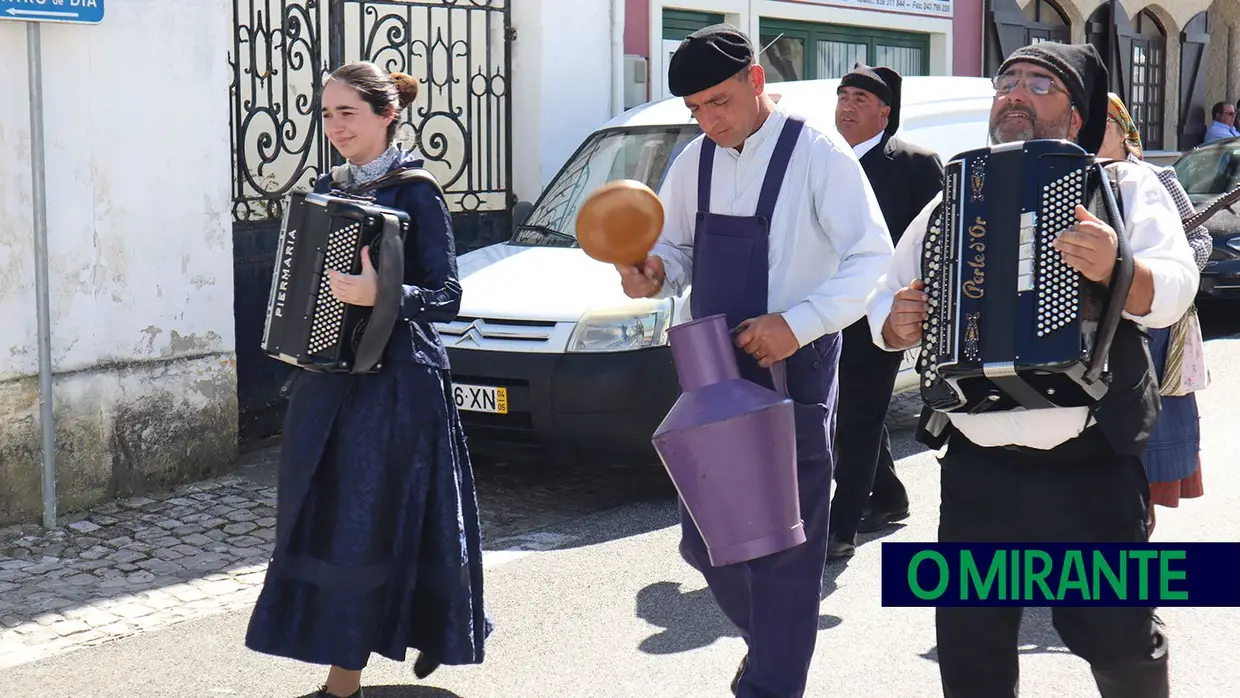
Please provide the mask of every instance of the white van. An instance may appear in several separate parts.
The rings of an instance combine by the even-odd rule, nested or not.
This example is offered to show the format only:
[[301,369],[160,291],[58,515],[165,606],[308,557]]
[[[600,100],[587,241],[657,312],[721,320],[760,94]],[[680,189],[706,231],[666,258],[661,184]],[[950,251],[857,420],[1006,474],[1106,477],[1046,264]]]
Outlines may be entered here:
[[[625,297],[615,268],[591,259],[576,244],[574,233],[578,207],[586,196],[607,181],[624,178],[640,180],[658,192],[672,160],[701,132],[680,98],[672,98],[635,107],[592,133],[554,177],[509,241],[463,254],[458,261],[464,299],[458,320],[438,325],[450,358],[457,402],[473,452],[510,460],[531,454],[555,462],[601,466],[658,463],[650,437],[679,395],[678,381],[666,342],[668,326],[687,319],[686,296],[662,300],[635,300]],[[903,81],[900,137],[936,150],[944,162],[960,152],[986,145],[993,86],[984,78],[910,77]],[[781,105],[799,113],[834,113],[838,80],[812,80],[769,85]],[[897,391],[914,386],[909,355],[905,358]]]

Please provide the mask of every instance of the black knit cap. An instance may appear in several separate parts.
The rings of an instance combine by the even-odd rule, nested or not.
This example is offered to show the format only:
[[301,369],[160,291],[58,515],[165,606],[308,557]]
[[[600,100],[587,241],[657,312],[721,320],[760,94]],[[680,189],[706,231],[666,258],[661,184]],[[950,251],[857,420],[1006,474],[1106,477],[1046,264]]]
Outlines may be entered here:
[[890,105],[893,97],[891,88],[884,75],[877,69],[868,66],[859,60],[854,66],[853,70],[843,76],[840,82],[840,87],[854,87],[868,91],[875,95],[886,104]]
[[1068,91],[1070,100],[1082,117],[1082,125],[1076,140],[1087,152],[1096,153],[1101,146],[1105,132],[1108,106],[1108,71],[1101,57],[1092,44],[1078,44],[1072,45],[1044,42],[1017,49],[1000,66],[999,73],[1003,74],[1012,64],[1024,62],[1037,65],[1051,72],[1061,80]]
[[674,96],[681,97],[697,93],[723,83],[753,63],[754,50],[747,36],[734,26],[725,23],[714,25],[698,30],[683,40],[670,60],[668,72],[668,88]]
[[902,76],[896,71],[887,67],[869,67],[859,60],[852,70],[841,78],[839,87],[851,87],[865,90],[873,94],[890,107],[890,112],[885,133],[892,136],[899,128]]

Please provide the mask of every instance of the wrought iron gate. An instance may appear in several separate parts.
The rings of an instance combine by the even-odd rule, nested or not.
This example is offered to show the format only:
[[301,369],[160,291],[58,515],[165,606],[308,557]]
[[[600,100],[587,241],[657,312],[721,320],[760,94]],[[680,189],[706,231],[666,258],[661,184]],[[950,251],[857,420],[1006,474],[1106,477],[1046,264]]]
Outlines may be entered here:
[[509,0],[234,0],[234,34],[228,57],[232,73],[230,119],[232,129],[236,339],[241,438],[246,442],[278,431],[283,405],[278,392],[290,369],[262,355],[258,349],[273,263],[283,196],[296,187],[309,187],[317,176],[339,160],[325,138],[318,115],[318,95],[328,71],[353,60],[371,60],[386,70],[407,72],[421,82],[418,99],[402,114],[398,140],[421,154],[444,187],[454,219],[458,254],[508,238],[512,205],[510,67],[512,32]]

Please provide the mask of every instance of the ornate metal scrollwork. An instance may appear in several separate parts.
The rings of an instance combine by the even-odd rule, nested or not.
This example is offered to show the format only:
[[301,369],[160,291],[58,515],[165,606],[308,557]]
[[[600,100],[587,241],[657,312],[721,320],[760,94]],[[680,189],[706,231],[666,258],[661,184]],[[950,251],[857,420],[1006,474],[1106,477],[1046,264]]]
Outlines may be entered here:
[[419,152],[444,186],[450,209],[457,213],[503,212],[511,202],[511,114],[507,75],[510,60],[508,0],[234,0],[235,38],[228,57],[233,76],[230,92],[234,176],[234,219],[240,221],[279,219],[282,197],[295,186],[307,186],[331,164],[332,151],[323,134],[318,116],[318,96],[327,70],[352,60],[372,60],[388,71],[401,70],[419,79],[423,87],[416,102],[402,115],[399,136],[402,144]]
[[462,212],[498,211],[507,208],[510,185],[510,114],[507,74],[507,2],[503,0],[430,0],[409,2],[394,0],[345,0],[345,56],[363,56],[389,71],[403,71],[419,79],[422,87],[418,99],[402,116],[399,139],[427,159],[427,168],[441,180],[453,211]]
[[228,56],[233,75],[230,92],[231,102],[234,220],[242,221],[280,218],[283,195],[297,185],[312,182],[315,175],[322,170],[324,142],[317,112],[317,96],[326,64],[322,49],[322,28],[325,24],[325,4],[320,0],[237,0],[235,6],[233,46]]

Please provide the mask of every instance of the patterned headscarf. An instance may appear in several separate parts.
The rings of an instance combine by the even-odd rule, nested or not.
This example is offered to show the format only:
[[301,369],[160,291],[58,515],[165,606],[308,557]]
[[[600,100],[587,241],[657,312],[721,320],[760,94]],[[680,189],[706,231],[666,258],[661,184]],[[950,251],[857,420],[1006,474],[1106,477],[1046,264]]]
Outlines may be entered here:
[[1139,158],[1142,157],[1142,148],[1140,135],[1136,125],[1119,96],[1114,93],[1108,93],[1108,118],[1116,121],[1124,135],[1124,144],[1128,152]]

